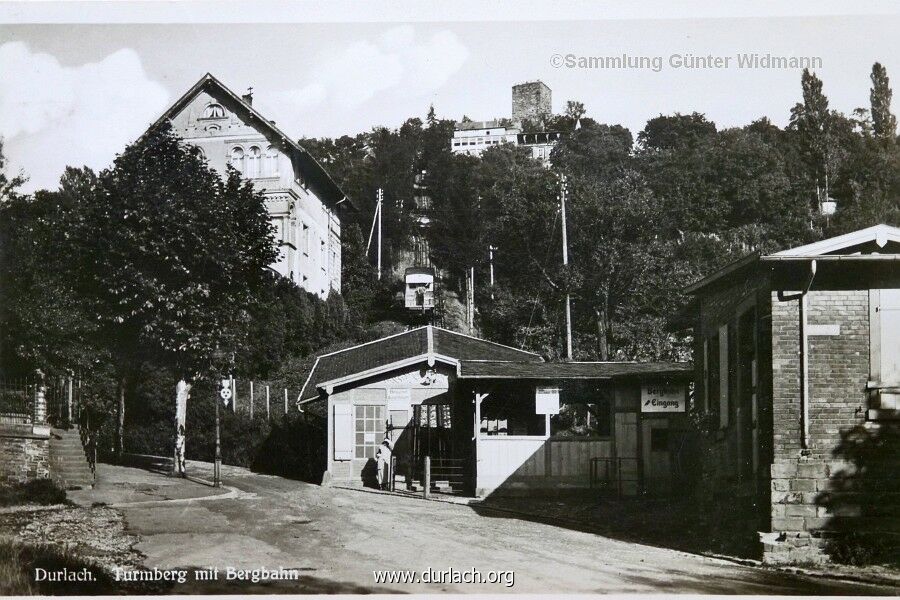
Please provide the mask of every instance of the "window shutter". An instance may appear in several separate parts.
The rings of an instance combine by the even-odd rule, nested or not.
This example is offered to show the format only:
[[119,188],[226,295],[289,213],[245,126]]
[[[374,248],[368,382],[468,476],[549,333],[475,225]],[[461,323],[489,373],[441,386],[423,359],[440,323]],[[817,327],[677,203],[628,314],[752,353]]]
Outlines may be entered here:
[[708,340],[704,337],[703,342],[703,411],[708,414],[710,409],[710,391],[709,374],[709,352],[710,350]]
[[719,336],[719,407],[720,427],[723,428],[727,427],[729,423],[729,394],[730,390],[729,367],[729,353],[728,326],[724,325],[719,328],[718,334]]
[[351,406],[348,404],[334,404],[333,409],[334,460],[351,460],[353,452],[353,424],[351,412]]
[[900,340],[900,300],[900,289],[881,289],[880,294],[879,318],[880,322],[880,380],[884,383],[896,384],[900,383]]

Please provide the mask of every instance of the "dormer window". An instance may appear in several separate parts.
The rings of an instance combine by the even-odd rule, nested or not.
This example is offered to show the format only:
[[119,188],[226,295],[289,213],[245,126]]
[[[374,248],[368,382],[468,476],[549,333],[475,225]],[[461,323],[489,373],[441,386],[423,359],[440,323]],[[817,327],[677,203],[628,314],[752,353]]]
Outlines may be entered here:
[[224,108],[220,104],[216,103],[209,103],[206,107],[201,118],[204,119],[222,119],[226,117],[226,113]]

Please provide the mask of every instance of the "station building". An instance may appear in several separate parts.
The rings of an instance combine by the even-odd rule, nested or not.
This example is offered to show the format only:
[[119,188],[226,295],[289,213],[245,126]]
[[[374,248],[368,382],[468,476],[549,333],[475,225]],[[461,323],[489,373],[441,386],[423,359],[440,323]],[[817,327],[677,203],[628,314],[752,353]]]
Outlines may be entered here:
[[319,357],[300,395],[301,408],[327,415],[328,446],[325,482],[337,485],[358,486],[374,485],[376,448],[386,436],[393,441],[397,488],[421,489],[425,456],[429,458],[434,491],[481,497],[497,494],[553,492],[597,486],[624,497],[640,493],[669,494],[679,487],[686,456],[686,410],[692,367],[688,363],[545,362],[539,355],[432,326],[426,326]]
[[709,438],[721,502],[740,507],[761,536],[765,559],[772,562],[823,561],[828,543],[843,534],[869,535],[900,549],[896,479],[900,450],[896,444],[900,412],[900,228],[880,225],[769,255],[751,255],[715,272],[686,289],[693,297],[696,403],[710,421]]

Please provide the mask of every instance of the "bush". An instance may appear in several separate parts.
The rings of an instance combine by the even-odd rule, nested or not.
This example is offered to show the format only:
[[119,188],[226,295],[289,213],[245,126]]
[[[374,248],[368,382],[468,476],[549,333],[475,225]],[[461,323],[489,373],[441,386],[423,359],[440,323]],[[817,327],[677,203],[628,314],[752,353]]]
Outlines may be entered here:
[[325,421],[318,417],[294,413],[282,417],[271,430],[267,438],[256,448],[251,466],[253,471],[290,478],[317,484],[321,482],[326,461]]
[[0,506],[8,506],[34,504],[47,505],[59,504],[66,502],[66,492],[49,479],[37,479],[28,482],[0,488]]

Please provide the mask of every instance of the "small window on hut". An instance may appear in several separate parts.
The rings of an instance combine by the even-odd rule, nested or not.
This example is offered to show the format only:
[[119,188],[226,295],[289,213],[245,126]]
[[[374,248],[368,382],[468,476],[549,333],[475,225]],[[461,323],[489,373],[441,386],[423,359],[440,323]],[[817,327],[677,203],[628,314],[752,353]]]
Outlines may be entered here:
[[355,413],[355,458],[359,459],[366,458],[374,458],[377,448],[384,438],[385,434],[384,406],[374,405],[358,405],[354,407]]

